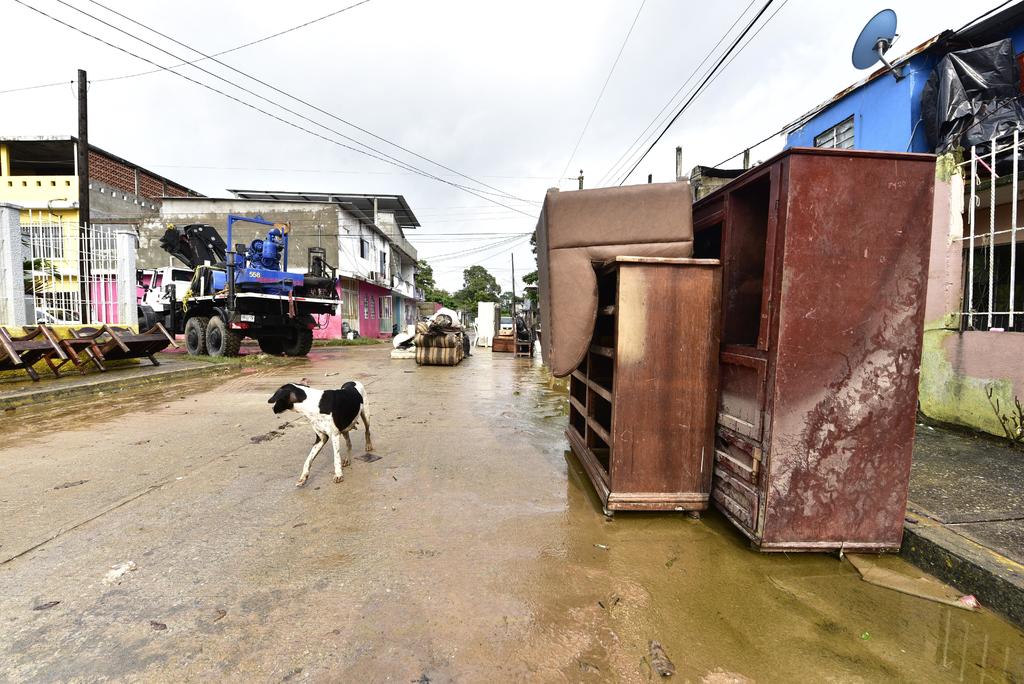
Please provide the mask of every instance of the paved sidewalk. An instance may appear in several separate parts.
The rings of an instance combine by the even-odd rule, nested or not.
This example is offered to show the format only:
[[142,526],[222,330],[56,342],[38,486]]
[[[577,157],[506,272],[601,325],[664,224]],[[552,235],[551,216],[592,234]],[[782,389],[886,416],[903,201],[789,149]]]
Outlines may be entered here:
[[74,372],[63,373],[60,378],[44,375],[40,381],[22,380],[0,382],[0,410],[8,410],[49,401],[57,397],[66,398],[95,394],[101,392],[114,392],[138,385],[209,374],[224,374],[237,371],[242,362],[220,363],[193,359],[181,353],[159,353],[157,357],[161,366],[154,366],[147,360],[135,364],[112,367],[105,372],[92,370],[84,375]]
[[967,593],[975,594],[982,603],[1003,614],[1019,625],[1024,625],[1024,470],[1024,451],[1007,446],[994,438],[919,424],[916,438],[910,486],[905,540],[901,555]]

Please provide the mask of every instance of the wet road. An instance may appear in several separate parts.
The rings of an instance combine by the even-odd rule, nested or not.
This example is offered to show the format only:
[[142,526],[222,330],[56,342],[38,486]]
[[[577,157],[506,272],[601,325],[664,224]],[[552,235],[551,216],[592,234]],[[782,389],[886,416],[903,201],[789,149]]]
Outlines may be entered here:
[[[261,368],[213,387],[204,379],[118,397],[116,407],[84,410],[58,406],[0,417],[0,678],[13,681],[194,680],[406,682],[487,681],[649,681],[648,640],[660,640],[683,681],[1021,681],[1024,677],[1024,637],[990,612],[966,613],[863,583],[850,565],[825,555],[760,555],[749,551],[742,538],[715,514],[697,522],[672,515],[621,515],[606,521],[563,439],[565,396],[549,390],[543,373],[530,362],[482,351],[456,368],[417,368],[412,361],[391,361],[384,347],[314,349],[314,361],[291,368]],[[333,484],[329,452],[318,457],[305,489],[293,487],[313,437],[309,427],[274,416],[265,400],[279,384],[305,376],[323,387],[358,378],[367,386],[377,461],[354,460],[343,484]],[[112,565],[130,561],[136,566],[115,584],[103,581]],[[885,566],[918,574],[893,556]],[[356,454],[362,454],[363,436],[353,436]]]

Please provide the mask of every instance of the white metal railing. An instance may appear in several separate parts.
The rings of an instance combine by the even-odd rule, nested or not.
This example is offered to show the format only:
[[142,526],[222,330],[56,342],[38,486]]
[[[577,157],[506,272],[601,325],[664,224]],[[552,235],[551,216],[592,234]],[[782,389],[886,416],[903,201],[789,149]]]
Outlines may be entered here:
[[48,214],[30,214],[29,221],[21,225],[25,295],[34,307],[28,314],[28,321],[61,325],[104,323],[126,323],[119,312],[121,296],[134,300],[135,294],[118,282],[118,244],[114,226],[93,225],[84,230],[72,222]]
[[[1024,228],[1018,225],[1019,180],[1022,138],[1019,128],[1011,133],[994,138],[979,151],[979,146],[971,146],[969,159],[962,164],[968,167],[968,189],[967,220],[964,233],[959,239],[965,243],[966,257],[965,282],[961,320],[963,329],[1013,331],[1024,332],[1024,297],[1018,292],[1017,263],[1021,252],[1018,233],[1024,235]],[[979,217],[979,210],[987,210],[987,216]]]

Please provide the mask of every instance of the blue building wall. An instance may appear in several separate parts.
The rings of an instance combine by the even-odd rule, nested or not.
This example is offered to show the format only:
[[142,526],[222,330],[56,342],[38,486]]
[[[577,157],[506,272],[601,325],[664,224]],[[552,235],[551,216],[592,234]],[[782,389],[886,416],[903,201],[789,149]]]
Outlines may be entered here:
[[[849,93],[820,112],[802,126],[788,134],[786,147],[813,147],[816,136],[850,117],[854,116],[854,145],[855,149],[895,151],[931,152],[921,122],[921,93],[934,67],[942,55],[926,54],[915,55],[903,67],[904,79],[898,82],[890,75],[880,76]],[[1024,52],[1024,26],[1018,26],[1006,33],[1013,41],[1015,53]]]

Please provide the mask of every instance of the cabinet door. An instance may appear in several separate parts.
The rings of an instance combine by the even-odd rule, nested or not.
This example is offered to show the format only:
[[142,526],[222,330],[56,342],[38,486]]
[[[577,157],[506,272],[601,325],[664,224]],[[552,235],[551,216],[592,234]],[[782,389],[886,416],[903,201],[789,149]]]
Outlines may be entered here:
[[757,442],[761,441],[764,419],[767,361],[763,358],[737,353],[724,352],[720,355],[719,396],[718,425]]

